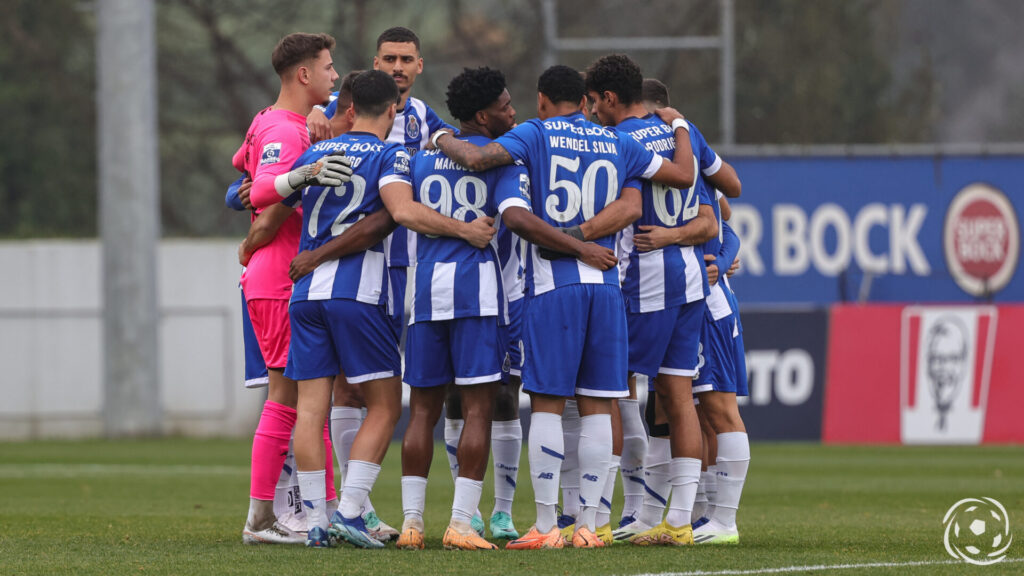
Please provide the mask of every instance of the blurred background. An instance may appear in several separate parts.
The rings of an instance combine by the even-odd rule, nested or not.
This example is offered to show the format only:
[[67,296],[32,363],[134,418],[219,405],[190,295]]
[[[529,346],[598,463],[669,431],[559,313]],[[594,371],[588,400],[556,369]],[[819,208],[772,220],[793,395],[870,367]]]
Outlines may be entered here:
[[1013,0],[731,0],[619,2],[604,0],[365,1],[161,0],[152,3],[155,97],[152,135],[157,146],[158,218],[146,227],[155,238],[156,354],[148,365],[156,383],[112,385],[109,314],[121,304],[105,286],[118,280],[103,271],[99,155],[99,2],[76,0],[7,0],[0,5],[0,107],[4,115],[0,145],[0,325],[0,362],[10,373],[0,384],[0,438],[110,435],[120,416],[108,400],[139,386],[157,391],[157,407],[139,433],[242,436],[252,432],[263,395],[243,389],[236,247],[248,227],[248,217],[223,207],[223,190],[237,175],[229,163],[255,113],[275,100],[279,86],[268,57],[278,39],[291,31],[328,32],[339,41],[333,57],[338,72],[371,67],[377,34],[390,26],[405,25],[420,34],[425,68],[412,91],[447,120],[444,87],[463,67],[492,66],[505,71],[520,121],[535,116],[535,80],[546,65],[558,62],[582,69],[605,52],[625,51],[670,88],[674,105],[700,127],[716,151],[736,167],[745,186],[731,221],[743,241],[741,273],[732,280],[741,301],[752,395],[743,409],[752,438],[897,443],[1024,442],[1024,426],[1009,410],[1024,401],[1024,364],[1011,353],[1024,345],[1024,276],[1019,269],[1020,218],[1024,197],[1024,4]]

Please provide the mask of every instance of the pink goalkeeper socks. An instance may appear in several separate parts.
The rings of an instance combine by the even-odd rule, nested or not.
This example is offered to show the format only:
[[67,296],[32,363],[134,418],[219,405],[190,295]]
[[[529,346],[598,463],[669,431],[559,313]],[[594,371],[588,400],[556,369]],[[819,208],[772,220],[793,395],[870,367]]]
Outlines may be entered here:
[[326,500],[329,501],[338,499],[334,478],[334,455],[329,421],[325,421],[324,430],[325,460],[326,480]]
[[253,441],[252,452],[250,496],[255,499],[273,501],[275,492],[275,488],[288,452],[289,441],[296,421],[296,409],[266,400]]

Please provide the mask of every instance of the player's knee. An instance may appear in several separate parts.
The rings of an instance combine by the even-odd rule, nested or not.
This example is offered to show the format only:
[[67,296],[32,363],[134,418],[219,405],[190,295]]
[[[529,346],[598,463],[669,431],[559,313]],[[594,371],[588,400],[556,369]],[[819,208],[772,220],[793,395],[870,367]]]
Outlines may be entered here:
[[513,420],[518,417],[518,389],[513,386],[504,385],[500,387],[495,399],[493,419],[497,421],[504,421]]

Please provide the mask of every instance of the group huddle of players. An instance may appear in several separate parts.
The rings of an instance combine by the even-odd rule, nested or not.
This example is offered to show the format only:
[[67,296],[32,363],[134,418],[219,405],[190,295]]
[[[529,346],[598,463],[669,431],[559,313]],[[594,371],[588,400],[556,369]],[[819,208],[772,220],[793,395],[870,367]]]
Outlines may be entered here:
[[[696,127],[669,106],[668,90],[624,55],[602,56],[583,73],[565,66],[550,67],[538,77],[537,118],[518,124],[502,72],[485,67],[464,70],[448,84],[446,107],[460,126],[450,127],[410,91],[423,66],[417,35],[398,26],[380,34],[372,70],[350,72],[335,93],[334,39],[325,34],[292,34],[280,40],[271,58],[282,84],[277,102],[256,115],[232,163],[243,175],[228,191],[228,204],[253,211],[249,234],[239,248],[246,341],[246,386],[270,386],[253,442],[250,505],[242,539],[247,543],[293,543],[322,548],[344,540],[358,547],[423,549],[427,475],[433,455],[433,430],[445,409],[445,441],[455,485],[451,519],[442,539],[445,549],[493,550],[479,506],[488,459],[492,456],[495,500],[489,535],[513,549],[738,542],[735,518],[749,461],[749,446],[735,397],[747,394],[739,311],[726,277],[737,265],[738,239],[728,226],[728,197],[740,196],[741,183],[734,170],[710,148]],[[402,382],[410,386],[410,417],[402,446],[402,529],[397,531],[380,520],[369,498],[402,410]],[[537,511],[533,526],[521,536],[511,517],[523,439],[518,402],[520,385],[532,398],[527,455]],[[617,471],[621,471],[624,502],[615,530],[610,518]],[[650,383],[645,416],[641,416],[635,389],[638,374]],[[335,454],[343,476],[340,499],[333,476]]]

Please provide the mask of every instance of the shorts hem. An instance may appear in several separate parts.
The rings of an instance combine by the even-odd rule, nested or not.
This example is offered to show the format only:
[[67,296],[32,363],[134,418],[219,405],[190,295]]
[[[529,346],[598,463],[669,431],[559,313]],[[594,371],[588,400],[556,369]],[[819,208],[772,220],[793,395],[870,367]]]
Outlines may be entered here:
[[696,394],[713,391],[713,384],[703,384],[701,385],[694,385],[692,388],[693,394]]
[[575,390],[576,395],[603,398],[624,398],[629,396],[629,389],[621,390],[598,390],[581,388],[577,387]]
[[392,370],[388,371],[384,371],[354,376],[347,375],[346,378],[349,384],[359,384],[370,381],[385,378],[394,377],[396,373]]
[[664,367],[660,367],[657,373],[662,374],[685,377],[695,377],[698,373],[697,369],[680,369]]
[[456,385],[472,385],[495,382],[500,381],[502,373],[500,371],[493,374],[482,376],[458,378],[457,376],[454,380]]
[[265,376],[261,377],[244,380],[244,384],[245,388],[252,389],[260,388],[265,387],[269,385],[269,376]]

